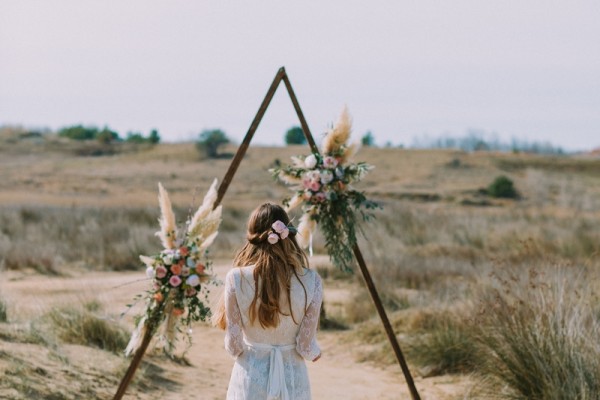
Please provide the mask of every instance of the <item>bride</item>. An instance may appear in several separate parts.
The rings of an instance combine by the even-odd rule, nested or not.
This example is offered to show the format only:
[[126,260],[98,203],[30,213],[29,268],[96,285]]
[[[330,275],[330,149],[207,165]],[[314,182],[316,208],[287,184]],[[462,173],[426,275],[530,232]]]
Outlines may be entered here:
[[223,305],[216,317],[216,324],[225,330],[225,349],[236,359],[227,391],[227,400],[264,400],[298,400],[311,399],[309,380],[304,360],[317,361],[321,355],[316,336],[322,298],[321,279],[315,271],[308,269],[307,258],[295,239],[296,230],[289,225],[289,217],[281,207],[273,204],[263,204],[253,211],[248,220],[247,242],[234,258],[234,268],[226,275]]

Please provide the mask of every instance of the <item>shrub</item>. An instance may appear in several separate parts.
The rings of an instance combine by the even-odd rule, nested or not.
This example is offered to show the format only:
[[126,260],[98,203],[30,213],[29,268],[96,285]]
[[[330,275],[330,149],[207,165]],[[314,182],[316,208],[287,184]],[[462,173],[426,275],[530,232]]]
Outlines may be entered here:
[[122,352],[125,348],[129,339],[129,334],[125,329],[105,319],[100,318],[88,311],[67,307],[69,308],[55,309],[47,313],[46,316],[56,331],[60,339],[68,343],[77,344],[95,347],[116,353]]
[[511,179],[503,175],[497,177],[489,186],[487,191],[490,196],[497,198],[517,198],[518,194]]
[[361,138],[361,142],[363,146],[367,147],[371,147],[375,145],[375,139],[371,131],[367,131],[363,137]]
[[219,158],[218,149],[221,145],[229,143],[230,141],[225,132],[219,129],[213,129],[211,130],[204,130],[199,136],[196,146],[198,151],[206,154],[210,158]]
[[285,143],[288,145],[299,145],[306,144],[307,140],[301,127],[295,126],[286,131],[285,138]]

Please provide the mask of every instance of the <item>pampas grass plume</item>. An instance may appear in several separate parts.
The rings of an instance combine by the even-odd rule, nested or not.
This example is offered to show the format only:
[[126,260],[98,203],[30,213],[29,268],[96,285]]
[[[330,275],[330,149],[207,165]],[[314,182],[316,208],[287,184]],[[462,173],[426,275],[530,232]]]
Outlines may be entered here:
[[339,150],[342,146],[346,144],[351,134],[352,125],[352,121],[348,111],[347,107],[344,107],[333,129],[330,130],[323,140],[322,148],[323,154],[330,154]]
[[159,190],[159,202],[161,213],[161,218],[159,218],[159,222],[161,230],[155,234],[161,239],[162,244],[165,249],[172,249],[175,247],[176,235],[176,228],[175,217],[170,199],[168,193],[164,188],[161,183],[158,184]]

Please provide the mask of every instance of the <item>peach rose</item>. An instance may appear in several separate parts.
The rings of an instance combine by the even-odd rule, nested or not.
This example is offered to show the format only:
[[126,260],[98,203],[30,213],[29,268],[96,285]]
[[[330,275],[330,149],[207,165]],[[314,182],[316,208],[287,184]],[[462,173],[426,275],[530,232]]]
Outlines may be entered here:
[[182,266],[179,264],[174,264],[176,265],[172,265],[170,269],[173,274],[176,275],[177,275],[181,274],[182,270]]

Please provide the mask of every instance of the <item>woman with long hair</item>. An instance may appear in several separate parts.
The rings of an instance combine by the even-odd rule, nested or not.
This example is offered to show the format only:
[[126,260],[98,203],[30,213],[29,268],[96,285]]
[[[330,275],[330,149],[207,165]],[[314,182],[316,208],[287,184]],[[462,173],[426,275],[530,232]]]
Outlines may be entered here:
[[260,206],[251,213],[248,223],[247,241],[234,259],[234,267],[226,276],[223,303],[216,315],[215,323],[225,330],[225,349],[236,359],[227,392],[227,399],[262,400],[302,400],[311,398],[309,380],[304,360],[317,361],[321,354],[316,338],[322,299],[322,288],[321,279],[315,271],[309,269],[306,255],[296,241],[294,229],[285,210],[277,205],[267,203]]

